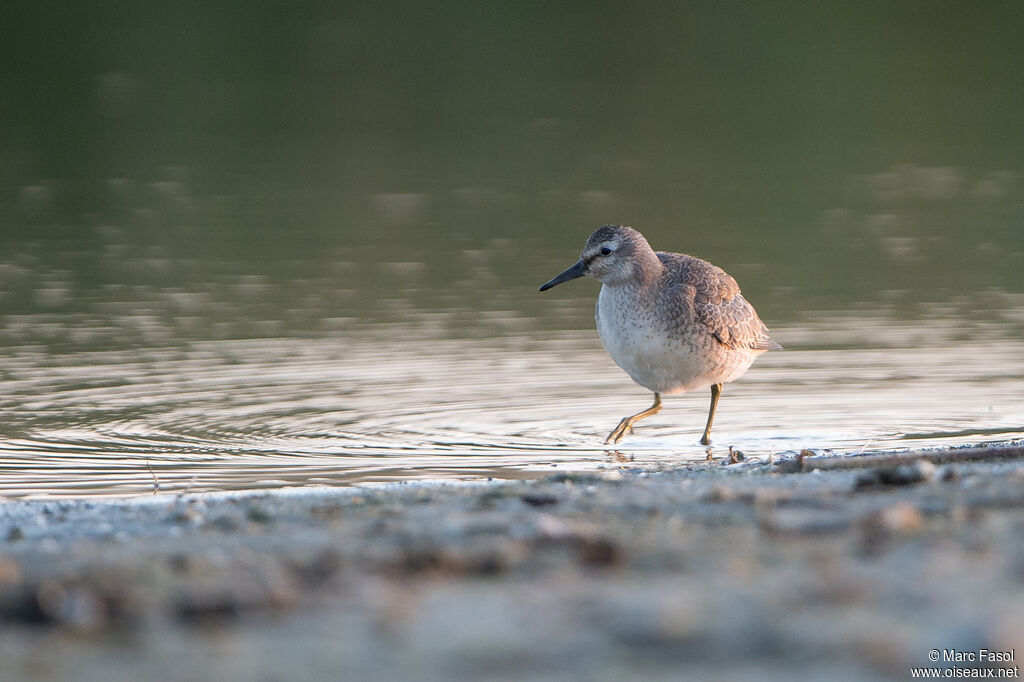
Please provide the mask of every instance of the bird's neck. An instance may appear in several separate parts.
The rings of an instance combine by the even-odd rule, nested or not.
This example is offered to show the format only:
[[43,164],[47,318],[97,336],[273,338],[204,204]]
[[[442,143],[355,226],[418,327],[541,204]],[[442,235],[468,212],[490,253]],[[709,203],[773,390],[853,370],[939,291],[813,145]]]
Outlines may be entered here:
[[650,286],[656,283],[660,278],[664,269],[664,265],[652,249],[648,248],[640,251],[635,258],[633,265],[633,276],[631,280],[634,285],[644,287]]
[[634,301],[645,297],[645,292],[649,292],[657,287],[665,267],[655,255],[654,262],[646,261],[636,261],[631,264],[631,268],[627,271],[620,273],[618,277],[601,279],[604,288],[608,290],[609,295],[631,297]]

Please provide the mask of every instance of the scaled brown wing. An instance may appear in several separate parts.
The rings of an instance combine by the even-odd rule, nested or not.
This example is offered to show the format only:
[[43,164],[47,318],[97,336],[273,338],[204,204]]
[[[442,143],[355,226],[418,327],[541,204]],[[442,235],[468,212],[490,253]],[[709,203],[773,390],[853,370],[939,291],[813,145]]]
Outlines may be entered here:
[[683,307],[690,309],[697,320],[721,343],[729,348],[763,350],[782,348],[769,337],[767,328],[759,318],[755,310],[743,297],[735,280],[722,269],[710,263],[687,255],[658,252],[658,257],[666,266],[671,278],[667,288]]

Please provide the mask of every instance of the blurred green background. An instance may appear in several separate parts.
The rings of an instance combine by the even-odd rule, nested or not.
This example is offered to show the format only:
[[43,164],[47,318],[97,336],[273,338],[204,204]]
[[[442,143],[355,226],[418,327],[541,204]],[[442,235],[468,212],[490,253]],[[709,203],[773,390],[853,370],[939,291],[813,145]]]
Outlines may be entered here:
[[199,338],[336,334],[394,329],[386,322],[449,336],[479,336],[590,326],[595,287],[580,283],[540,296],[535,287],[574,261],[588,233],[603,222],[631,223],[658,248],[706,257],[733,273],[770,326],[857,315],[995,321],[1016,334],[1024,321],[1024,2],[928,2],[855,3],[418,3],[5,2],[0,47],[0,343],[86,347],[173,343]]

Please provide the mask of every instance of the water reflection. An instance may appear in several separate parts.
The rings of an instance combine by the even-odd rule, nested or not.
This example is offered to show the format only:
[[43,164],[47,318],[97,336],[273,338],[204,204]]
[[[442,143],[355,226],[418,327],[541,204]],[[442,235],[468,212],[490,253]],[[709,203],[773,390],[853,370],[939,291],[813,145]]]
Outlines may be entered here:
[[[232,486],[465,474],[524,475],[548,466],[617,466],[590,438],[636,407],[636,391],[595,348],[592,287],[543,299],[534,291],[603,222],[632,223],[659,248],[701,256],[732,272],[789,351],[758,366],[728,393],[722,416],[743,448],[840,447],[995,437],[1014,432],[1017,364],[1009,349],[1024,333],[1024,216],[1020,11],[996,3],[934,7],[925,15],[907,8],[663,4],[629,11],[598,1],[586,14],[556,3],[497,15],[465,2],[438,8],[250,7],[243,13],[215,5],[134,8],[57,2],[10,7],[6,23],[20,28],[0,42],[0,432],[4,490],[145,490],[153,481],[146,460],[167,486]],[[697,457],[686,433],[690,399],[680,399],[633,439],[630,456]],[[70,16],[79,28],[55,45],[51,30]]]
[[[215,234],[193,233],[181,216],[165,215],[148,192],[116,224],[105,222],[75,237],[46,236],[36,239],[4,238],[7,247],[0,258],[1,341],[6,345],[37,342],[67,346],[163,345],[193,339],[236,338],[332,332],[362,324],[423,322],[445,327],[451,336],[501,335],[513,331],[579,328],[590,315],[590,292],[543,303],[529,294],[533,284],[577,249],[592,223],[563,224],[555,211],[544,218],[554,230],[543,237],[511,230],[507,223],[477,224],[474,235],[442,226],[457,225],[469,189],[454,188],[455,204],[430,193],[373,195],[366,200],[378,209],[369,228],[322,248],[308,248],[311,232],[274,227],[266,242],[223,225]],[[1024,233],[1020,229],[1024,192],[1018,172],[904,165],[840,180],[816,216],[808,213],[803,226],[765,238],[753,222],[726,233],[676,227],[677,221],[641,225],[658,247],[689,252],[718,261],[736,276],[767,319],[789,323],[810,319],[819,311],[885,312],[900,320],[908,315],[931,318],[937,304],[968,320],[1003,318],[1014,324],[1024,279]],[[469,195],[485,220],[499,214],[508,194],[480,190]],[[129,216],[155,213],[163,227],[149,236]],[[49,189],[24,186],[21,201],[46,203]],[[218,256],[214,243],[228,236],[236,252]],[[163,193],[189,192],[173,182],[156,182]],[[203,222],[219,220],[215,211],[191,216]],[[541,194],[520,196],[522,204],[537,203]],[[758,219],[768,223],[776,218],[769,212]]]
[[[105,222],[81,238],[16,239],[0,261],[2,367],[0,371],[0,494],[105,494],[192,490],[448,478],[535,476],[553,470],[605,470],[705,458],[695,439],[705,407],[700,396],[677,399],[614,452],[602,448],[600,437],[620,416],[642,407],[648,399],[609,362],[592,330],[593,290],[541,301],[534,286],[577,250],[589,227],[540,237],[484,230],[475,236],[427,229],[446,210],[484,215],[525,199],[525,194],[457,188],[443,201],[439,193],[387,193],[368,198],[376,220],[370,234],[295,256],[293,242],[280,253],[242,241],[232,258],[198,254],[191,234],[153,199],[189,196],[188,183],[170,180],[146,184],[140,195],[130,181],[112,181],[107,188],[140,202],[119,227]],[[742,238],[724,246],[713,233],[662,231],[655,244],[704,254],[719,249],[788,351],[769,355],[729,390],[719,418],[720,442],[760,456],[809,448],[859,451],[1010,439],[1024,434],[1020,335],[1024,328],[1020,233],[1007,227],[1020,213],[1022,191],[1017,173],[904,165],[848,178],[820,211],[819,237],[778,261],[770,249],[754,254]],[[27,216],[47,214],[61,185],[24,187],[19,196]],[[146,237],[130,221],[166,221],[175,228]],[[611,200],[597,191],[577,195],[592,204]],[[974,233],[959,229],[968,218],[978,221]]]

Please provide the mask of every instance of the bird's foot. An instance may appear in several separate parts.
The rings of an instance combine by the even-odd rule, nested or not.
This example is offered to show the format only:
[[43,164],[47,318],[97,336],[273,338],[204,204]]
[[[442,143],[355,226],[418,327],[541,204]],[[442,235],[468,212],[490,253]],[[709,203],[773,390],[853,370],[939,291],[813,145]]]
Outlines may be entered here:
[[609,434],[603,444],[618,443],[623,438],[627,430],[632,431],[632,424],[629,417],[625,417],[620,422]]

